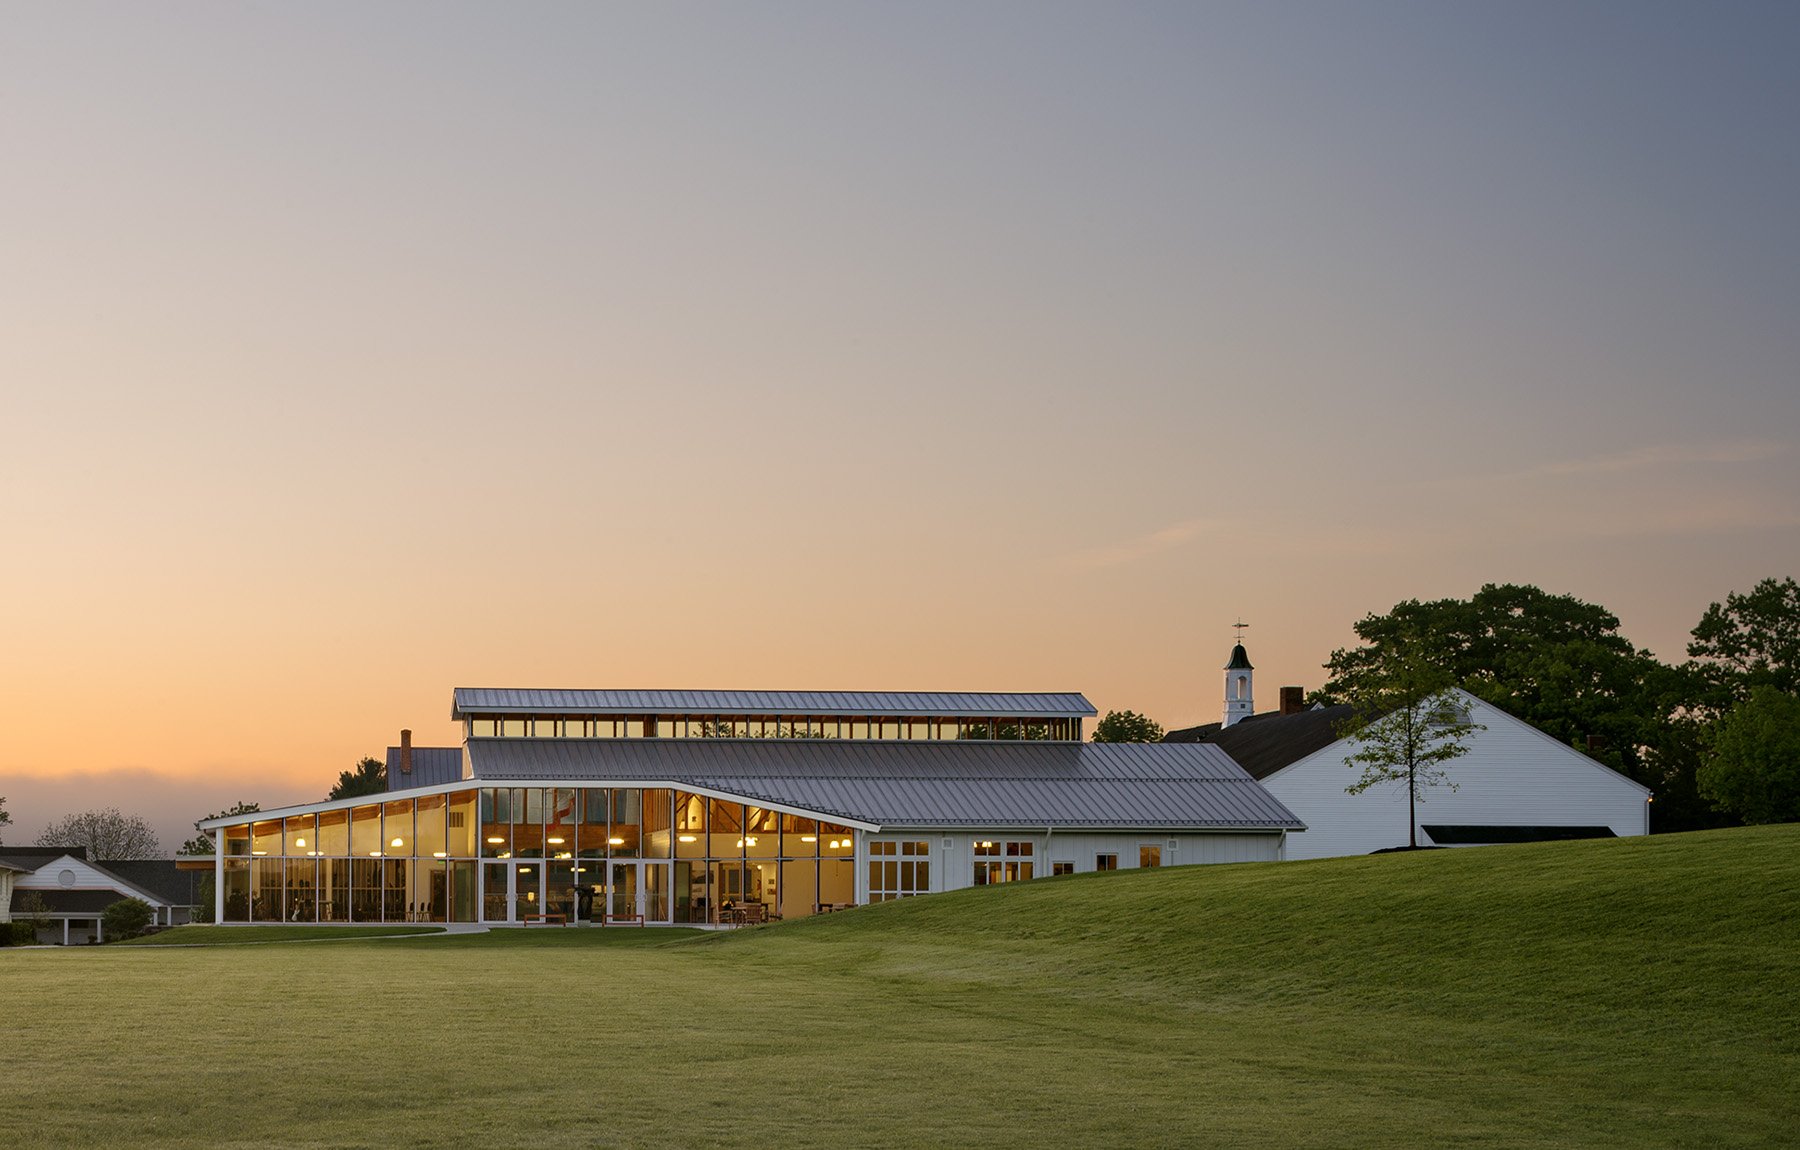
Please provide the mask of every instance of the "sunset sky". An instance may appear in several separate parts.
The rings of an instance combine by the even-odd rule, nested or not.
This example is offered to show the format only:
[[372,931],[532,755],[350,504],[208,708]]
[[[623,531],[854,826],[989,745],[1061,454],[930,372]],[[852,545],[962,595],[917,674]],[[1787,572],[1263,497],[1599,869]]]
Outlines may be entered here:
[[1800,564],[1800,4],[1053,3],[900,5],[0,4],[0,782],[17,844],[62,814],[106,804],[145,814],[172,849],[197,817],[241,799],[272,805],[321,798],[339,772],[398,739],[450,743],[453,686],[1077,691],[1175,727],[1218,718],[1232,622],[1243,618],[1264,705],[1282,684],[1320,685],[1322,663],[1364,613],[1513,580],[1607,605],[1633,641],[1673,660],[1707,604]]

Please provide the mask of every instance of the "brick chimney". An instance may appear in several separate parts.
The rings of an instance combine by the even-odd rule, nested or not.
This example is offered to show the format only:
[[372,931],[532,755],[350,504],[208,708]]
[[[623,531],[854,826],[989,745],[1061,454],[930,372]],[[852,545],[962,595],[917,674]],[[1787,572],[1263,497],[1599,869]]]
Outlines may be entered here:
[[1298,686],[1282,686],[1279,693],[1279,714],[1288,715],[1299,713],[1305,709],[1303,688]]
[[412,758],[411,731],[404,728],[401,732],[400,744],[399,769],[402,775],[410,775],[412,771]]

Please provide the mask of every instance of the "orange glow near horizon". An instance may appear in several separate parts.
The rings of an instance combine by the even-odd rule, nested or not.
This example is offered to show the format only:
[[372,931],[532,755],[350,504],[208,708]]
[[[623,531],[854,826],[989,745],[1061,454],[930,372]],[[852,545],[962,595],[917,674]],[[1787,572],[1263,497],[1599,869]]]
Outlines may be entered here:
[[[166,847],[210,809],[311,800],[409,727],[418,746],[455,745],[455,686],[1067,691],[1177,727],[1218,719],[1233,621],[1244,619],[1262,709],[1289,683],[1313,689],[1358,619],[1407,598],[1467,597],[1486,582],[1525,582],[1608,606],[1630,639],[1673,661],[1708,603],[1800,568],[1800,331],[1791,212],[1800,165],[1753,142],[1791,135],[1792,110],[1741,93],[1790,90],[1791,44],[1746,33],[1726,84],[1682,81],[1680,116],[1644,115],[1677,92],[1656,51],[1607,56],[1604,100],[1569,13],[1494,68],[1490,14],[1470,7],[1371,38],[1363,11],[1322,7],[1302,22],[1251,5],[1229,20],[1203,6],[1035,11],[1029,39],[997,9],[843,9],[824,18],[721,8],[696,25],[653,8],[447,9],[422,41],[415,22],[379,9],[226,8],[198,13],[43,6],[12,12],[0,58],[7,80],[0,359],[0,786],[16,843],[61,814],[98,805],[154,812]],[[1683,52],[1685,20],[1647,13],[1635,36]]]

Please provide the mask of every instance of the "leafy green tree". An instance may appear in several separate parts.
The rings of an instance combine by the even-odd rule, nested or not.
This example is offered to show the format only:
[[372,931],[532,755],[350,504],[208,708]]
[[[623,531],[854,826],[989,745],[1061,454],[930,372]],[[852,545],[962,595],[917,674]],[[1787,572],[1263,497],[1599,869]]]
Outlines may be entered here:
[[1160,724],[1133,711],[1110,711],[1095,725],[1091,740],[1098,743],[1145,743],[1158,741],[1163,737],[1164,731]]
[[[239,801],[227,810],[208,815],[195,822],[196,835],[186,841],[177,851],[178,856],[212,857],[218,848],[213,837],[200,829],[200,823],[211,819],[260,812],[259,803]],[[199,923],[213,922],[215,894],[215,880],[213,871],[209,870],[202,874],[196,886],[197,903],[192,912],[192,921]]]
[[1417,807],[1430,787],[1444,785],[1455,791],[1458,784],[1449,778],[1448,763],[1468,752],[1467,738],[1486,727],[1473,721],[1466,700],[1455,692],[1446,674],[1429,664],[1399,658],[1391,660],[1383,677],[1363,676],[1350,700],[1352,715],[1337,730],[1355,744],[1356,750],[1347,756],[1348,763],[1362,766],[1360,778],[1345,788],[1353,796],[1381,784],[1405,784],[1409,800],[1409,846],[1417,848]]
[[1800,697],[1766,685],[1753,687],[1748,698],[1727,712],[1712,731],[1708,756],[1696,776],[1700,793],[1718,807],[1754,824],[1800,820]]
[[1757,686],[1770,687],[1790,695],[1800,695],[1800,583],[1789,577],[1763,579],[1748,594],[1728,593],[1724,604],[1712,603],[1693,630],[1687,652],[1713,690],[1708,701],[1721,708],[1746,699]]
[[160,855],[161,849],[157,836],[141,816],[124,814],[116,808],[103,808],[72,814],[49,825],[39,837],[39,846],[84,847],[90,860],[118,860],[154,858]]
[[33,890],[28,890],[19,894],[13,913],[14,923],[25,923],[34,932],[45,930],[51,925],[48,916],[48,907],[40,892]]
[[1329,703],[1350,700],[1369,680],[1383,678],[1398,658],[1420,659],[1475,696],[1616,768],[1658,792],[1652,811],[1659,830],[1688,829],[1717,822],[1717,816],[1694,794],[1691,732],[1671,729],[1671,722],[1697,702],[1702,686],[1693,673],[1667,666],[1620,635],[1618,618],[1605,608],[1565,595],[1551,595],[1533,586],[1486,584],[1469,600],[1403,601],[1384,615],[1371,614],[1355,625],[1360,646],[1334,651],[1326,664],[1329,680],[1314,700]]
[[201,829],[200,824],[208,820],[236,815],[256,813],[261,809],[259,803],[239,801],[225,811],[213,813],[195,821],[195,836],[184,842],[176,852],[178,856],[189,856],[210,857],[216,853],[216,845],[212,836]]
[[372,757],[365,757],[356,764],[355,768],[341,772],[337,782],[327,796],[327,800],[332,800],[386,793],[387,787],[385,761]]
[[112,940],[123,939],[138,936],[154,919],[154,909],[145,901],[135,898],[126,898],[115,902],[106,907],[102,913],[102,927],[105,938]]

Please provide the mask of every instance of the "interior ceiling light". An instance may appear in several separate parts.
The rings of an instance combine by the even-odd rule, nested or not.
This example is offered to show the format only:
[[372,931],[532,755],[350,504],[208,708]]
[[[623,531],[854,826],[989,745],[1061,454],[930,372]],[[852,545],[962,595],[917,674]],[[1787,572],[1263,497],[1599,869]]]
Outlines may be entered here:
[[403,839],[399,837],[395,837],[390,841],[390,846],[396,847],[400,847],[404,845]]
[[564,838],[560,837],[549,837],[547,840],[548,843],[554,845],[560,845],[564,842]]
[[813,835],[804,835],[800,837],[802,842],[813,843],[817,841],[817,836]]
[[624,845],[625,840],[621,837],[612,837],[608,839],[609,845],[618,846]]
[[378,858],[382,856],[382,852],[378,850],[374,850],[369,852],[370,857]]
[[503,837],[497,836],[491,836],[486,839],[487,844],[497,845],[503,843],[504,841]]
[[685,843],[692,843],[697,841],[697,836],[690,834],[678,835],[678,841]]
[[438,851],[433,853],[433,858],[443,858],[447,857],[447,853],[443,851]]
[[304,847],[307,845],[306,839],[302,837],[295,840],[297,846]]

